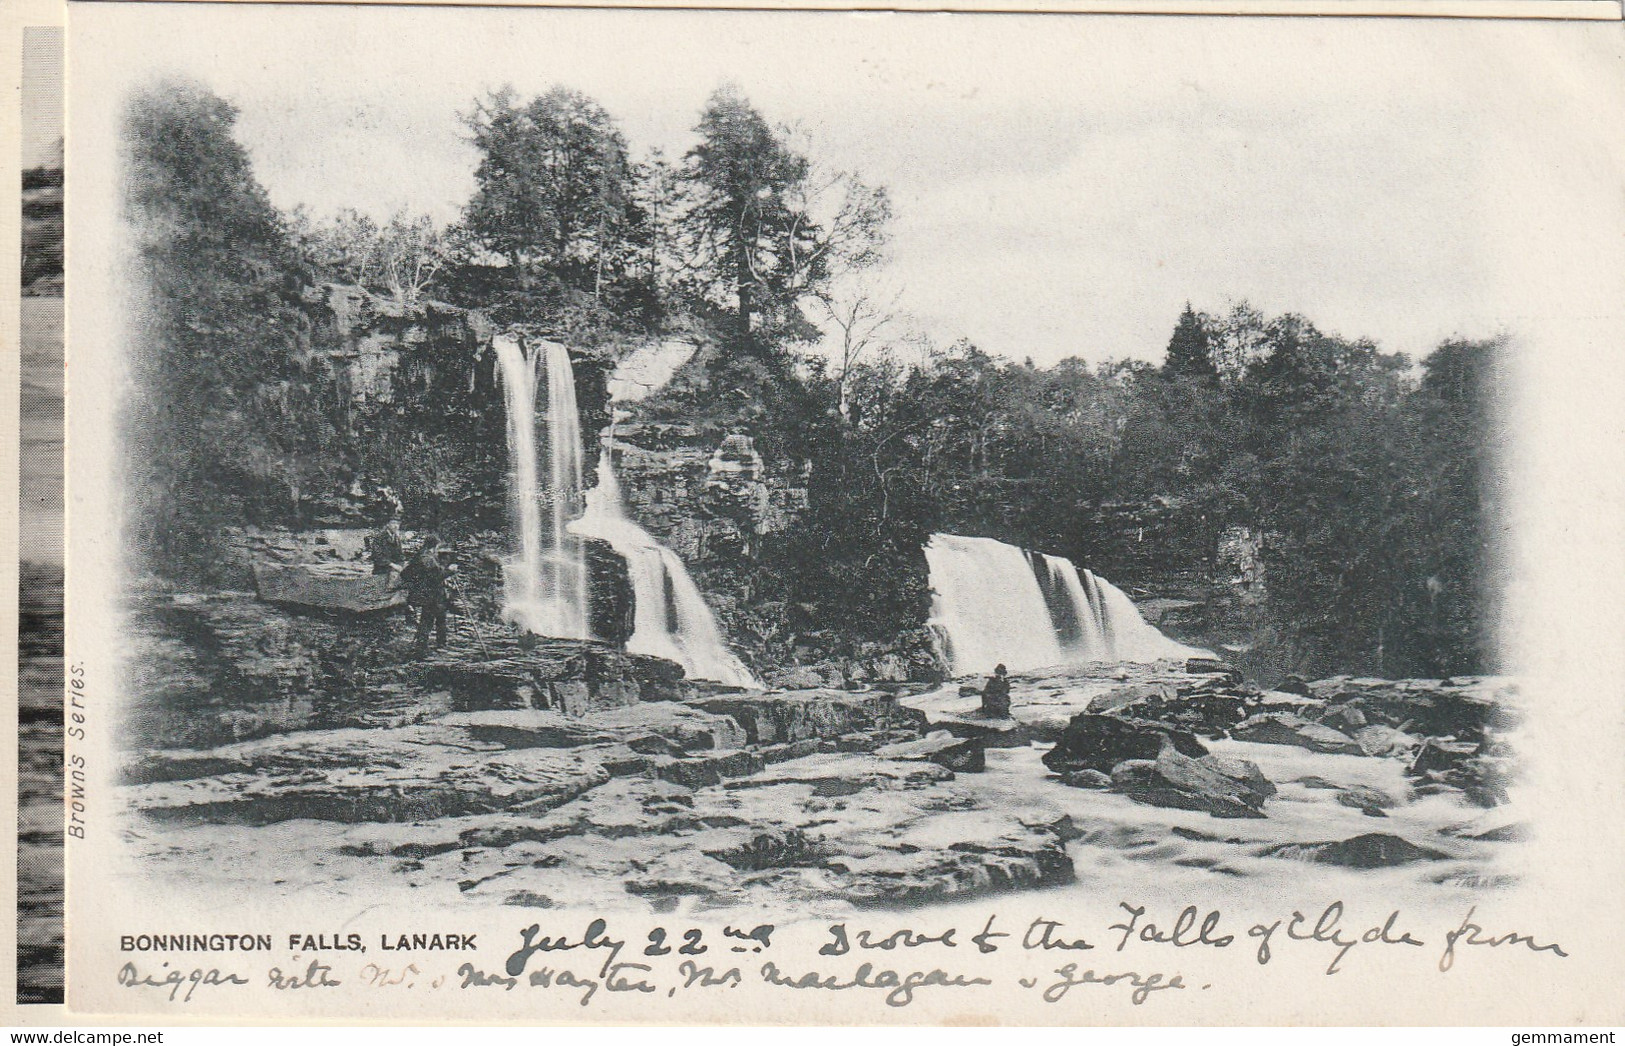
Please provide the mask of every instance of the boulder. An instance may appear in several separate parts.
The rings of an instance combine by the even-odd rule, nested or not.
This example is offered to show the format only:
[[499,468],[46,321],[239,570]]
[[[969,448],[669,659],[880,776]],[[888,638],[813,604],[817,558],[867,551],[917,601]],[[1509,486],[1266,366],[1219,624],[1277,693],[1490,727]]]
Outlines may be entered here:
[[983,772],[986,767],[985,747],[975,739],[960,738],[945,730],[937,730],[917,740],[887,745],[874,750],[874,754],[879,758],[909,761],[927,760],[957,772]]
[[1146,805],[1203,811],[1221,818],[1261,818],[1263,804],[1277,790],[1255,765],[1244,760],[1210,756],[1192,758],[1179,753],[1170,741],[1155,760],[1128,760],[1118,765],[1111,774],[1112,789]]
[[1528,827],[1523,821],[1500,811],[1487,813],[1472,821],[1441,828],[1441,834],[1452,837],[1482,842],[1525,842],[1531,837]]
[[1337,796],[1338,803],[1359,810],[1371,816],[1386,816],[1383,811],[1398,805],[1392,797],[1378,789],[1367,786],[1354,786],[1340,789]]
[[1364,753],[1370,756],[1398,756],[1409,757],[1415,750],[1419,742],[1417,738],[1393,727],[1381,724],[1372,724],[1353,731],[1353,737]]
[[392,587],[393,578],[389,575],[373,575],[353,568],[290,564],[254,563],[252,573],[256,594],[263,601],[295,610],[335,614],[364,615],[390,611],[405,606],[405,592],[397,587]]
[[1248,715],[1248,707],[1244,698],[1238,694],[1217,692],[1199,692],[1187,696],[1183,694],[1154,710],[1149,709],[1139,712],[1142,717],[1154,719],[1209,738],[1225,737],[1235,725]]
[[1357,701],[1323,710],[1318,720],[1321,724],[1346,732],[1351,732],[1370,725],[1360,706],[1361,702]]
[[1458,789],[1472,802],[1483,807],[1494,807],[1508,802],[1507,783],[1513,772],[1513,759],[1504,750],[1504,746],[1484,744],[1447,738],[1430,737],[1424,741],[1406,771],[1407,775],[1423,781]]
[[1285,844],[1270,847],[1260,852],[1260,856],[1270,856],[1359,869],[1390,867],[1417,861],[1447,859],[1448,855],[1435,850],[1419,846],[1399,837],[1384,833],[1369,833],[1340,841]]
[[1222,674],[1228,677],[1231,682],[1238,684],[1242,682],[1243,677],[1240,671],[1227,663],[1215,658],[1196,657],[1187,660],[1185,666],[1186,672],[1192,674]]
[[1422,742],[1406,772],[1411,776],[1424,776],[1446,773],[1459,767],[1470,757],[1480,752],[1481,744],[1471,741],[1464,741],[1446,737],[1428,737]]
[[1232,735],[1235,739],[1257,743],[1291,745],[1322,753],[1364,755],[1362,747],[1346,734],[1323,725],[1311,723],[1292,713],[1275,712],[1256,715],[1244,720],[1233,729]]
[[1060,777],[1063,783],[1073,787],[1093,789],[1109,789],[1112,785],[1112,777],[1108,774],[1092,769],[1082,769],[1074,771],[1063,772]]
[[1172,743],[1176,749],[1188,756],[1207,755],[1207,748],[1191,734],[1147,721],[1085,712],[1074,715],[1060,741],[1042,758],[1045,766],[1060,775],[1086,769],[1108,772],[1124,761],[1155,759],[1165,743]]
[[1311,692],[1308,683],[1300,676],[1293,674],[1286,677],[1274,689],[1280,692],[1303,696],[1310,696]]
[[1149,704],[1161,705],[1175,698],[1177,693],[1171,685],[1154,684],[1129,684],[1112,688],[1096,695],[1089,700],[1086,711],[1097,714],[1106,714]]
[[924,713],[901,705],[890,695],[874,692],[852,693],[828,688],[780,693],[727,695],[695,699],[689,704],[706,711],[731,717],[742,726],[751,745],[769,745],[813,739],[835,739],[848,734],[899,729],[921,730],[927,725]]

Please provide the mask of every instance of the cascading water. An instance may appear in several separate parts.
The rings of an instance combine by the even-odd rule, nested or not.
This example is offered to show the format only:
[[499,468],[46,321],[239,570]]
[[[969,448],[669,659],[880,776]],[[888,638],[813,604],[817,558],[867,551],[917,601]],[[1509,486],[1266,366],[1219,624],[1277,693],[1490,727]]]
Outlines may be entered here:
[[[533,342],[528,355],[518,339],[508,334],[492,339],[507,410],[509,454],[512,465],[510,489],[518,535],[518,555],[505,565],[505,614],[526,630],[540,635],[581,639],[590,638],[586,563],[583,543],[566,528],[582,490],[582,448],[573,374],[567,350],[559,342]],[[547,485],[543,488],[537,436],[539,367],[545,367],[547,406],[545,414]]]
[[728,647],[703,596],[688,573],[681,559],[626,516],[618,484],[607,447],[599,458],[596,486],[588,492],[586,513],[570,527],[576,534],[606,540],[627,562],[634,592],[634,631],[627,644],[628,651],[662,657],[682,665],[688,677],[708,679],[732,685],[759,689],[761,685]]
[[960,675],[989,673],[999,662],[1016,671],[1095,661],[1149,661],[1207,656],[1208,652],[1177,643],[1146,622],[1129,597],[1108,582],[1064,558],[1037,554],[992,539],[935,533],[925,548],[933,597],[931,624],[944,639],[953,673]]

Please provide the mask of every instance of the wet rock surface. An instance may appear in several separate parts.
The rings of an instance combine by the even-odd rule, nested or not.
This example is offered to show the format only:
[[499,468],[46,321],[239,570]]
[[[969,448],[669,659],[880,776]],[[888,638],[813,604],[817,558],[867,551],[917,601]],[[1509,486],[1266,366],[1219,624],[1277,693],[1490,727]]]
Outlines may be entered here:
[[1114,767],[1127,760],[1154,760],[1165,746],[1171,746],[1183,755],[1193,757],[1207,755],[1208,749],[1191,734],[1150,721],[1120,716],[1080,713],[1072,719],[1062,737],[1044,757],[1045,766],[1060,774],[1091,770],[1109,774]]
[[1250,717],[1237,724],[1231,734],[1238,739],[1264,743],[1295,745],[1313,751],[1336,754],[1364,754],[1355,740],[1335,729],[1319,723],[1310,722],[1291,712],[1271,712]]
[[670,910],[769,902],[832,910],[939,903],[996,892],[1093,883],[1152,861],[1169,876],[1281,878],[1303,862],[1366,876],[1428,867],[1429,883],[1483,881],[1483,866],[1522,831],[1517,820],[1473,818],[1505,795],[1505,681],[1314,681],[1294,690],[1258,691],[1204,665],[1107,665],[1013,678],[1010,718],[982,718],[976,688],[954,683],[926,692],[820,687],[761,692],[690,683],[670,664],[597,644],[523,640],[463,625],[446,649],[418,662],[401,657],[405,623],[317,621],[232,593],[207,599],[154,598],[147,607],[147,719],[135,718],[120,784],[140,873],[226,879],[245,860],[289,892],[316,887],[346,896],[419,889],[520,907],[593,903]]
[[1443,860],[1447,855],[1439,851],[1416,845],[1402,838],[1383,833],[1371,833],[1340,841],[1282,845],[1265,851],[1265,855],[1315,863],[1367,869],[1393,866],[1411,862]]
[[1168,743],[1154,760],[1137,759],[1120,762],[1111,773],[1112,789],[1149,805],[1204,811],[1216,817],[1263,817],[1263,803],[1277,791],[1254,763],[1238,759],[1227,759],[1210,755],[1194,758],[1184,755]]

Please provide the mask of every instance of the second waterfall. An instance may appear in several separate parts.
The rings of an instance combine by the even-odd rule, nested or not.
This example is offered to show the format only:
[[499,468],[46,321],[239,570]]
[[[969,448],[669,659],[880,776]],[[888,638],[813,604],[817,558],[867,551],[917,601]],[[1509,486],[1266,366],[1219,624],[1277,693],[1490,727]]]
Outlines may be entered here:
[[627,562],[635,597],[635,630],[627,645],[628,651],[661,657],[680,663],[690,678],[710,679],[734,686],[753,688],[762,686],[726,644],[710,608],[679,557],[627,517],[607,445],[597,467],[597,485],[588,493],[586,514],[572,526],[584,535],[607,541]]

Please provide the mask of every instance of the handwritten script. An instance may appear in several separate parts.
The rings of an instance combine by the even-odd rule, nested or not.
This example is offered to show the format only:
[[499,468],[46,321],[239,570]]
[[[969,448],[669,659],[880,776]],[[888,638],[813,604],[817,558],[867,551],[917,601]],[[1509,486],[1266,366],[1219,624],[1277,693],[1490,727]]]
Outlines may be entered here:
[[[1403,964],[1412,955],[1425,957],[1417,972],[1449,978],[1482,963],[1547,962],[1569,958],[1561,943],[1480,915],[1476,907],[1445,924],[1410,918],[1401,910],[1354,912],[1341,900],[1258,919],[1233,918],[1220,908],[1194,905],[1152,906],[1121,899],[1105,917],[1055,913],[1017,920],[994,913],[960,924],[847,919],[793,924],[652,926],[625,916],[585,918],[566,914],[514,928],[506,943],[487,929],[443,933],[444,951],[414,949],[409,957],[364,960],[365,948],[309,946],[310,936],[253,934],[254,949],[235,949],[232,969],[145,954],[118,967],[117,985],[162,1004],[189,1005],[224,999],[232,1007],[252,985],[282,996],[407,992],[556,997],[568,1006],[589,1007],[610,998],[656,1001],[690,995],[753,989],[868,1000],[892,1009],[979,992],[1028,994],[1045,1006],[1101,991],[1133,1007],[1212,990],[1216,980],[1244,978],[1239,970],[1285,962],[1333,978],[1355,964]],[[208,946],[218,934],[138,940]],[[308,950],[253,955],[275,938]],[[1231,954],[1241,962],[1227,965],[1208,958]]]

